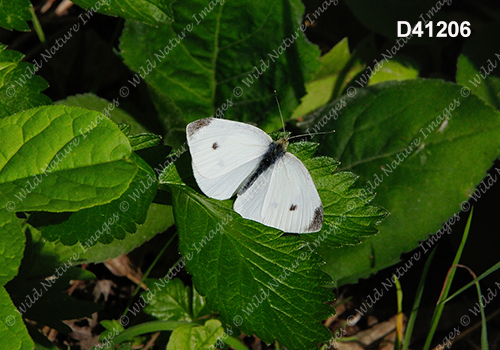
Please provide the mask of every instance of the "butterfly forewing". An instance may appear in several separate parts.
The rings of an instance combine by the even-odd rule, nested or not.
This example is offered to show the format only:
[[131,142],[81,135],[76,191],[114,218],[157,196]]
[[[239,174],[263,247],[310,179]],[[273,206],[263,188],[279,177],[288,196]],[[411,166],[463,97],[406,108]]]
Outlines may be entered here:
[[207,118],[190,123],[187,127],[187,139],[192,158],[193,172],[200,189],[208,196],[217,199],[228,199],[233,195],[247,177],[253,172],[260,162],[262,156],[268,148],[272,140],[264,131],[247,124],[213,118]]

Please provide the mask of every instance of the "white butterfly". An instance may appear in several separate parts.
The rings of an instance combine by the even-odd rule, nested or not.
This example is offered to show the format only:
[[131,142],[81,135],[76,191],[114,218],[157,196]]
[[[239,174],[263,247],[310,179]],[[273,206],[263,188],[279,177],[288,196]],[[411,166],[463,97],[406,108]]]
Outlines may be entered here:
[[237,198],[234,203],[234,210],[244,218],[253,220],[268,226],[292,233],[318,232],[321,228],[323,219],[323,206],[311,176],[302,162],[294,155],[286,151],[289,139],[284,138],[274,142],[270,136],[259,128],[241,122],[212,118],[208,118],[195,121],[187,125],[187,140],[192,158],[192,165],[194,176],[198,185],[206,196],[220,200],[229,199],[237,192]]

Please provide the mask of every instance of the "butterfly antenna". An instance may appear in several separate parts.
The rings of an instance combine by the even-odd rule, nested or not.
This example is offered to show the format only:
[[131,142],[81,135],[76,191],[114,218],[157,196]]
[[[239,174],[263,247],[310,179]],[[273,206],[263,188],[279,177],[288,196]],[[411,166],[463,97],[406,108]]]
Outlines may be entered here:
[[333,133],[335,133],[335,130],[330,130],[332,131],[319,132],[304,134],[300,135],[296,135],[289,138],[290,139],[297,138],[301,137],[308,136],[312,138],[312,136],[328,134]]
[[275,97],[278,108],[280,115],[282,123],[283,129],[284,134],[285,132],[285,126],[281,110],[277,94],[277,92],[278,91],[274,90]]

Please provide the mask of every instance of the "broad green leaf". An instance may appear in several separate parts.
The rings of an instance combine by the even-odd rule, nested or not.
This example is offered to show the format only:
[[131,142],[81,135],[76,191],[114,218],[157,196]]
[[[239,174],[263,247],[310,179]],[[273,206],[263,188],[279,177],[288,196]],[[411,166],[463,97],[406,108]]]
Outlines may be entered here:
[[18,275],[7,284],[5,288],[12,297],[12,301],[22,316],[42,325],[46,325],[64,332],[72,331],[62,320],[66,320],[89,316],[100,308],[97,304],[72,298],[64,292],[70,285],[70,280],[90,280],[96,278],[91,272],[71,266],[79,259],[80,252],[76,250],[66,261],[61,261],[54,255],[46,254],[40,249],[41,245],[32,244],[31,231],[27,230],[27,246]]
[[292,118],[300,117],[324,105],[333,99],[340,96],[345,87],[354,76],[364,68],[360,61],[350,54],[347,38],[341,41],[320,59],[321,67],[312,79],[306,83],[306,88],[307,94],[302,98],[301,103],[293,113]]
[[392,59],[394,60],[382,61],[379,63],[383,66],[376,73],[371,76],[368,85],[372,85],[386,81],[397,80],[405,80],[416,79],[419,73],[417,69],[408,62],[404,60],[400,59]]
[[148,209],[157,191],[157,182],[154,171],[139,157],[134,154],[131,158],[135,163],[138,170],[128,189],[118,198],[109,203],[85,209],[72,213],[48,213],[44,212],[34,213],[29,219],[29,223],[41,230],[43,236],[50,241],[60,240],[64,245],[72,245],[80,242],[80,247],[84,252],[98,242],[109,243],[115,239],[124,240],[126,232],[135,233],[137,224],[141,224],[145,222]]
[[[132,235],[126,235],[125,239],[121,240],[113,240],[110,244],[98,243],[89,248],[82,249],[81,246],[69,246],[63,245],[60,241],[50,242],[43,238],[39,231],[32,229],[32,242],[34,250],[39,250],[41,259],[55,260],[61,265],[69,261],[73,266],[83,263],[99,263],[129,252],[154,237],[157,233],[162,232],[174,224],[172,207],[158,204],[152,204],[149,208],[145,223],[141,225],[137,225],[137,231]],[[76,252],[78,255],[76,259],[71,258]]]
[[119,197],[128,187],[137,172],[137,165],[130,160],[131,148],[126,136],[122,134],[115,124],[96,112],[70,107],[56,106],[34,108],[0,120],[0,136],[2,140],[0,144],[0,193],[12,203],[16,211],[74,211],[84,208],[106,203]]
[[[281,123],[273,95],[274,89],[278,91],[285,116],[289,116],[305,92],[304,81],[310,79],[318,67],[319,50],[306,40],[301,29],[303,6],[299,0],[285,1],[258,2],[247,0],[236,2],[212,2],[213,6],[202,0],[195,0],[188,4],[177,2],[172,5],[175,21],[158,29],[128,20],[121,38],[120,48],[126,64],[138,73],[131,80],[131,86],[137,85],[144,79],[148,85],[162,121],[171,134],[167,138],[169,145],[184,142],[186,123],[213,115],[226,116],[232,119],[256,122],[270,132],[280,127]],[[176,131],[180,132],[172,137]]]
[[[313,250],[320,245],[327,247],[358,242],[360,237],[377,232],[372,226],[383,218],[386,212],[378,207],[366,205],[372,198],[359,199],[359,192],[350,188],[355,178],[352,174],[344,173],[330,175],[338,163],[326,157],[307,159],[315,146],[309,142],[288,147],[300,156],[310,171],[317,186],[325,209],[323,230],[315,235],[293,235],[281,236],[281,232],[242,218],[231,209],[231,202],[210,199],[187,186],[194,186],[189,157],[182,157],[168,168],[160,178],[160,183],[168,184],[172,188],[175,218],[180,234],[179,250],[184,256],[187,269],[193,276],[195,285],[200,294],[205,296],[211,310],[218,311],[224,321],[231,324],[235,319],[243,332],[256,335],[268,343],[276,339],[287,347],[295,349],[306,349],[315,348],[317,343],[328,339],[330,333],[318,322],[331,314],[332,310],[324,304],[334,296],[322,286],[330,281],[319,269],[323,262]],[[304,248],[304,236],[318,243]]]
[[13,304],[8,293],[7,292],[4,287],[0,287],[0,333],[2,336],[2,346],[7,349],[26,350],[34,350],[34,344],[28,333],[21,316]]
[[11,208],[11,203],[5,201],[3,197],[0,200],[0,280],[0,286],[3,286],[15,276],[17,275],[19,266],[20,266],[25,246],[25,236],[22,232],[18,219],[12,211]]
[[[31,108],[52,103],[47,96],[39,93],[49,87],[45,80],[35,74],[39,68],[31,63],[21,62],[24,56],[19,52],[11,50],[7,50],[5,45],[0,44],[0,119],[18,112]],[[14,4],[17,2],[8,2]]]
[[204,326],[182,326],[175,329],[170,337],[167,347],[167,350],[206,350],[213,349],[218,339],[222,338],[224,330],[219,320],[208,320]]
[[[358,90],[357,94],[342,110],[337,121],[332,118],[323,128],[330,128],[335,125],[336,133],[324,136],[319,153],[333,156],[341,161],[341,170],[351,170],[360,176],[358,184],[363,187],[361,198],[369,197],[373,191],[377,193],[376,202],[392,213],[379,228],[380,232],[377,236],[366,239],[361,245],[332,251],[321,247],[321,254],[327,261],[325,268],[337,285],[356,282],[359,277],[365,277],[397,262],[401,253],[414,249],[419,243],[438,231],[443,223],[460,210],[460,205],[481,181],[500,151],[500,114],[473,95],[462,97],[460,86],[437,80],[408,80],[408,81],[384,83]],[[321,116],[338,102],[335,101],[314,113]]]
[[28,9],[32,6],[29,0],[15,0],[17,1],[0,0],[0,26],[8,30],[29,31],[30,29],[26,21],[31,19],[31,15]]
[[205,306],[204,298],[199,295],[196,290],[188,286],[184,286],[183,282],[179,278],[170,279],[166,275],[164,279],[156,280],[150,279],[146,281],[149,290],[142,293],[141,298],[147,302],[147,306],[144,308],[144,312],[162,321],[176,321],[195,322],[196,319],[207,314]]
[[64,100],[56,101],[54,105],[61,105],[77,107],[92,110],[103,113],[110,119],[117,124],[125,123],[130,125],[130,134],[133,135],[147,132],[147,129],[134,118],[119,107],[119,102],[113,101],[108,101],[91,93],[87,93],[85,94],[81,94],[74,96],[70,96]]
[[486,26],[469,39],[463,47],[463,51],[458,60],[457,67],[456,82],[470,89],[470,91],[478,96],[486,102],[497,109],[500,109],[500,69],[496,69],[500,61],[500,53],[497,48],[500,47],[500,26],[497,24]]
[[161,26],[172,21],[169,1],[155,0],[136,0],[124,1],[102,0],[76,0],[72,2],[88,10],[82,14],[78,16],[84,25],[94,16],[96,12],[109,15],[122,17],[128,19],[133,19],[152,26]]

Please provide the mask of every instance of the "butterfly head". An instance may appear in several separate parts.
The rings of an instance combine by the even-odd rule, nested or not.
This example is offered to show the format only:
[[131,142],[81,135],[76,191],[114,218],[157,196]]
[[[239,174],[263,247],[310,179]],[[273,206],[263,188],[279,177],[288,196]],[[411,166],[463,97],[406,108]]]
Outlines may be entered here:
[[279,131],[281,132],[276,132],[270,133],[271,138],[273,139],[275,143],[280,143],[286,149],[289,143],[289,139],[291,135],[291,132],[285,131]]
[[288,137],[285,136],[280,138],[273,142],[278,146],[279,150],[280,148],[282,151],[286,151],[289,144]]

